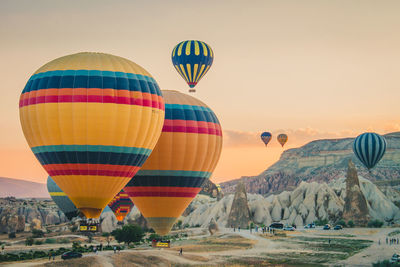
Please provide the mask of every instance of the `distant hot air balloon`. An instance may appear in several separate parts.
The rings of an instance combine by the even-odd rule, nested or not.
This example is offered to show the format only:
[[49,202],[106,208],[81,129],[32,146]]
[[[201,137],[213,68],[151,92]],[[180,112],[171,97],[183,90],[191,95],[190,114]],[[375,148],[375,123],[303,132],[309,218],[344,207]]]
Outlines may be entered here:
[[138,65],[126,59],[108,54],[87,52],[70,55],[53,60],[36,71],[28,81],[20,97],[20,118],[23,131],[29,145],[37,158],[51,177],[87,218],[98,218],[101,212],[118,192],[124,187],[140,168],[153,149],[161,132],[164,116],[164,102],[157,83],[147,71]]
[[142,168],[124,189],[150,225],[158,234],[163,235],[167,234],[173,225],[200,190],[203,182],[209,178],[215,168],[220,156],[222,144],[222,133],[220,124],[214,112],[202,102],[193,97],[176,91],[163,91],[165,103],[165,120],[162,133],[158,142],[152,153]]
[[288,136],[285,134],[279,134],[277,138],[278,142],[280,143],[282,147],[284,146],[288,139]]
[[54,181],[50,176],[48,176],[47,183],[47,188],[50,195],[52,199],[56,204],[60,210],[64,213],[66,217],[70,220],[74,217],[78,217],[79,211],[72,202],[69,198],[60,188]]
[[189,92],[195,92],[195,89],[193,89],[202,77],[207,73],[213,62],[214,56],[213,52],[210,46],[204,42],[195,40],[189,40],[178,43],[174,48],[172,52],[172,62],[174,66],[178,72],[188,84],[190,88]]
[[125,217],[129,214],[134,205],[128,195],[128,194],[121,190],[111,201],[108,205],[114,213],[116,217],[119,222],[122,222]]
[[265,145],[266,147],[267,145],[270,141],[272,136],[270,132],[264,132],[261,134],[261,138]]
[[378,134],[374,133],[363,133],[356,138],[353,144],[353,150],[356,156],[363,164],[366,167],[370,170],[379,162],[384,155],[386,150],[387,143],[384,137]]

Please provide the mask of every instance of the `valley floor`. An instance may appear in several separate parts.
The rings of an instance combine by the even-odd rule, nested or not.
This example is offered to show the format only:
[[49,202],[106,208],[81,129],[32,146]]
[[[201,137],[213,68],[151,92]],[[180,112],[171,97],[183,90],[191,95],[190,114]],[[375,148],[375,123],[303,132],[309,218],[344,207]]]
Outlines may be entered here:
[[[239,232],[224,228],[216,236],[208,236],[206,229],[196,229],[195,234],[186,239],[173,242],[171,249],[153,249],[145,246],[134,249],[122,251],[116,254],[112,251],[102,251],[97,254],[91,253],[85,254],[83,258],[63,261],[59,257],[53,262],[46,259],[26,262],[19,262],[3,264],[3,266],[100,266],[108,267],[113,266],[255,266],[362,266],[371,266],[375,262],[391,258],[392,254],[400,252],[400,245],[394,245],[386,244],[386,238],[390,233],[400,229],[392,228],[373,229],[369,228],[348,228],[338,231],[331,230],[327,231],[320,229],[302,229],[298,231],[282,233],[274,236],[260,233],[249,233],[249,229]],[[179,256],[178,250],[183,247],[183,255]],[[395,235],[391,238],[400,237]]]

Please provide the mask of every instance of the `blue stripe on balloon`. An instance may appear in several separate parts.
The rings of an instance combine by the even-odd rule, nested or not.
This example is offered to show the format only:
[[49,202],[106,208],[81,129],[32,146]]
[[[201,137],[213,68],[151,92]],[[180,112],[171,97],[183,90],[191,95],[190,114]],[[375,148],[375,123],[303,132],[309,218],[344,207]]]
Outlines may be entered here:
[[49,145],[47,146],[39,146],[31,148],[34,154],[46,152],[64,152],[62,151],[69,152],[105,152],[122,153],[137,154],[149,156],[152,150],[145,148],[130,147],[116,146],[92,145]]
[[135,175],[140,176],[140,175],[145,176],[177,176],[196,177],[204,177],[208,178],[211,174],[210,172],[194,171],[174,170],[139,170],[139,172]]

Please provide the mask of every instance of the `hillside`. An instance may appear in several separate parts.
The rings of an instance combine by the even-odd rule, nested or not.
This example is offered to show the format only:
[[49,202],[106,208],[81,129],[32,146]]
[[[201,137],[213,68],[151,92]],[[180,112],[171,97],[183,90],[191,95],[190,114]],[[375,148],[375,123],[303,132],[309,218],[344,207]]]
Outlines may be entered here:
[[323,183],[324,182],[328,183],[333,180],[345,177],[348,159],[352,159],[356,166],[359,174],[372,182],[396,180],[400,178],[400,132],[396,132],[384,135],[388,144],[386,154],[370,174],[362,165],[354,155],[352,149],[354,138],[333,139],[315,140],[299,148],[289,149],[283,152],[279,161],[257,176],[243,177],[239,179],[221,183],[221,187],[224,193],[233,193],[238,182],[241,181],[245,184],[247,192],[251,193],[266,194],[288,190],[294,190],[302,181]]
[[10,196],[18,198],[50,198],[45,184],[16,179],[0,177],[0,197],[8,197]]

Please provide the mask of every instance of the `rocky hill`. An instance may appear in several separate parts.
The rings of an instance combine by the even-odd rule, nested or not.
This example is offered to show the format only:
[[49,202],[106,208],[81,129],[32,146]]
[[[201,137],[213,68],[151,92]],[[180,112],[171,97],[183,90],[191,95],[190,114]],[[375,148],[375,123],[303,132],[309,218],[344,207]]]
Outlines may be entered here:
[[291,149],[284,151],[278,161],[258,176],[244,177],[239,179],[226,182],[220,184],[223,192],[228,195],[235,192],[236,185],[240,180],[244,183],[248,193],[266,194],[285,191],[286,190],[294,190],[302,181],[323,183],[324,182],[328,183],[333,180],[345,177],[347,170],[347,163],[350,158],[355,164],[359,175],[373,182],[391,181],[400,179],[400,132],[397,132],[384,135],[388,144],[386,153],[382,159],[370,174],[354,155],[352,149],[354,138],[335,139],[315,140],[299,148]]
[[32,182],[24,180],[9,178],[0,177],[0,197],[5,197],[28,198],[50,198],[45,184]]

